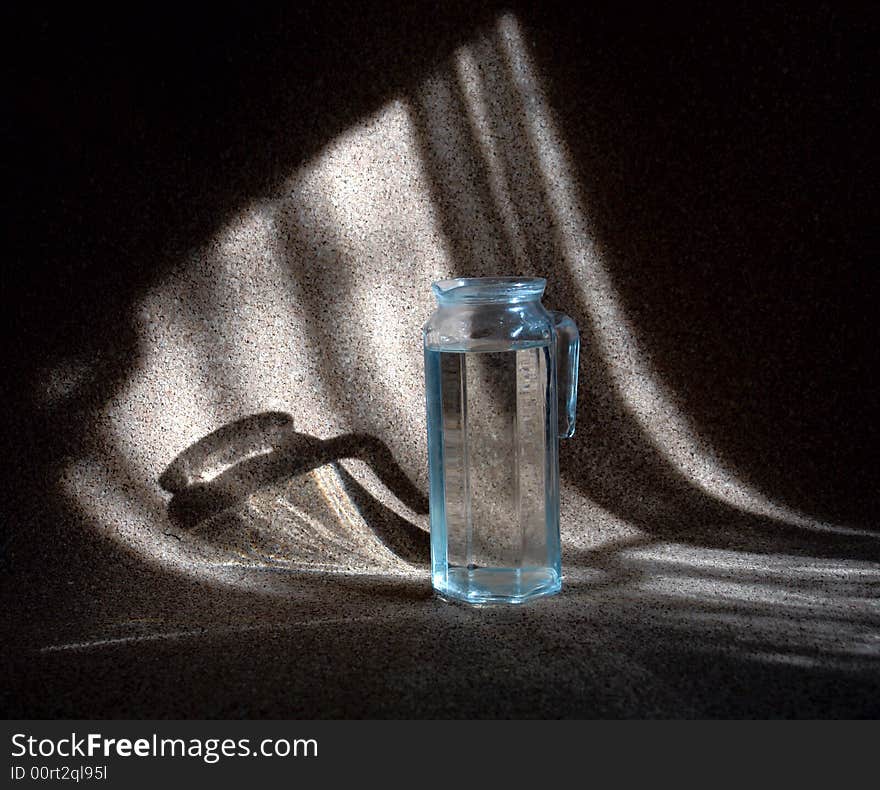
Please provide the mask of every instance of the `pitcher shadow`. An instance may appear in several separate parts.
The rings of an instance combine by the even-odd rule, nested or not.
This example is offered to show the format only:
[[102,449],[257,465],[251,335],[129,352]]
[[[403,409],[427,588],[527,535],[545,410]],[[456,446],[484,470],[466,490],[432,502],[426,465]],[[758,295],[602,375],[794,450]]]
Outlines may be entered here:
[[294,430],[292,417],[280,412],[263,412],[232,422],[207,435],[179,454],[158,479],[161,486],[173,494],[167,512],[180,540],[187,543],[209,561],[234,557],[259,566],[345,573],[380,574],[427,568],[430,554],[429,534],[381,500],[340,463],[344,458],[364,462],[393,497],[415,514],[427,514],[428,501],[402,470],[385,444],[373,435],[354,433],[323,440]]

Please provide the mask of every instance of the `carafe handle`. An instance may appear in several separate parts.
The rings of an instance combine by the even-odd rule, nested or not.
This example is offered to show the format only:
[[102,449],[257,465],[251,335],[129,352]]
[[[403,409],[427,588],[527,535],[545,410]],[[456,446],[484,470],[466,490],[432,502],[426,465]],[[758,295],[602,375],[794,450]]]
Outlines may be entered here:
[[559,430],[559,438],[571,438],[574,434],[575,428],[580,340],[577,326],[571,318],[561,312],[549,310],[553,320],[556,337],[556,358]]

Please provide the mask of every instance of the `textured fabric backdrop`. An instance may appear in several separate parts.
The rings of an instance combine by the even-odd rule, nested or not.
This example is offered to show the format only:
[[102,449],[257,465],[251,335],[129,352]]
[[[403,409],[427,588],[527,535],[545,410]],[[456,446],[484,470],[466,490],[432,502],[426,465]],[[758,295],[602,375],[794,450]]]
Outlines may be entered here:
[[[640,17],[621,7],[578,12],[486,5],[367,12],[327,4],[268,19],[246,14],[214,21],[18,20],[35,42],[14,69],[23,156],[8,279],[8,536],[5,540],[7,711],[24,716],[855,716],[878,714],[880,538],[877,521],[875,271],[867,254],[866,229],[873,226],[872,36],[865,23],[824,10],[809,16],[762,12]],[[520,608],[468,609],[432,598],[428,570],[427,473],[421,328],[434,306],[429,284],[445,276],[536,274],[549,280],[544,303],[575,318],[582,336],[577,435],[560,444],[564,593]]]

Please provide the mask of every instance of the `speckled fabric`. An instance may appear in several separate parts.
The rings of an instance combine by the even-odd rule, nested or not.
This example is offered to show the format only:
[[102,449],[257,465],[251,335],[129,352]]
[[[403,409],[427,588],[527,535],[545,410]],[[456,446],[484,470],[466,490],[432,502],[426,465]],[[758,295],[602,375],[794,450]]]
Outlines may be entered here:
[[[826,276],[808,255],[788,308],[781,274],[755,252],[763,220],[749,212],[736,246],[743,274],[730,275],[727,222],[740,198],[792,173],[785,147],[736,152],[709,112],[664,111],[664,96],[712,103],[689,56],[689,33],[659,49],[650,30],[603,18],[600,36],[583,17],[559,19],[487,5],[450,14],[434,39],[413,16],[373,19],[352,64],[335,50],[279,84],[297,100],[198,80],[233,91],[176,96],[182,107],[210,107],[231,129],[181,110],[193,130],[177,150],[165,137],[119,167],[157,185],[121,224],[88,215],[89,200],[115,218],[111,167],[69,225],[81,263],[40,303],[39,282],[22,290],[18,329],[10,446],[20,461],[9,474],[3,703],[10,717],[848,717],[880,715],[880,543],[873,490],[861,454],[874,435],[870,413],[849,406],[867,385],[854,293],[824,289]],[[445,276],[540,275],[549,280],[543,303],[574,317],[582,337],[577,433],[560,447],[564,583],[561,595],[516,607],[470,608],[434,597],[428,573],[427,461],[421,328],[435,306],[429,284]],[[286,44],[267,33],[255,61],[244,44],[241,86],[272,84]],[[839,345],[810,338],[811,316],[826,315],[818,294],[839,308]],[[315,13],[284,29],[325,42],[337,22]],[[775,83],[734,58],[729,71],[776,98]],[[699,175],[670,148],[696,135],[704,157]],[[782,40],[819,48],[819,20]],[[694,82],[670,90],[654,59]],[[789,128],[774,108],[761,117],[770,137]],[[776,230],[787,240],[808,233],[792,218]],[[819,354],[829,375],[800,386]],[[399,63],[377,30],[409,46]],[[676,185],[663,195],[634,187],[639,180]],[[721,18],[706,20],[709,41],[723,42]],[[706,207],[727,189],[730,205],[722,212]],[[806,340],[775,323],[781,309]],[[132,108],[125,129],[145,123]],[[678,180],[657,162],[678,162]],[[734,81],[731,103],[749,94]],[[798,113],[813,100],[793,93]]]

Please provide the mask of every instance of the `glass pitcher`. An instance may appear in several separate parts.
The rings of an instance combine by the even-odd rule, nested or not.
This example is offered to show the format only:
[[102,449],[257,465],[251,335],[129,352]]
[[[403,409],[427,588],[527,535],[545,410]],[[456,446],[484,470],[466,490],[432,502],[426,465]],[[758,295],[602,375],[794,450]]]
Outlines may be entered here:
[[521,602],[561,590],[561,560],[559,526],[558,438],[574,434],[579,346],[578,330],[570,317],[545,309],[540,301],[547,281],[541,278],[490,277],[443,280],[432,284],[439,305],[424,328],[430,495],[432,578],[435,589],[443,596],[475,604]]

